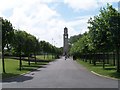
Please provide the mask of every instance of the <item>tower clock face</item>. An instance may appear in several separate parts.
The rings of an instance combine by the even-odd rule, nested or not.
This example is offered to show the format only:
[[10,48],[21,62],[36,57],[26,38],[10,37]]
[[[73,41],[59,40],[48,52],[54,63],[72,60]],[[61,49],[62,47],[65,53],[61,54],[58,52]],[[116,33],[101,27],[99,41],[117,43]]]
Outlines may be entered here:
[[67,36],[64,37],[67,38]]

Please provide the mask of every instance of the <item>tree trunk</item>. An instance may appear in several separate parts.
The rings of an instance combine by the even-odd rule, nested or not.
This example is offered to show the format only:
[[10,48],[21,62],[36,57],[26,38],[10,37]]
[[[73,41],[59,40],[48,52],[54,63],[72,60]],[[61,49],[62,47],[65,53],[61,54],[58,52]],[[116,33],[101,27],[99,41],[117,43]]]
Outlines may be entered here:
[[119,54],[119,46],[117,46],[116,51],[117,64],[117,72],[120,72],[120,67]]
[[30,54],[28,57],[28,64],[30,67]]
[[37,64],[36,58],[36,54],[34,53],[35,60],[35,64]]
[[107,52],[107,64],[109,64],[109,52]]
[[47,59],[48,57],[48,52],[47,54]]
[[19,56],[20,58],[19,67],[20,72],[21,70],[22,64],[21,55],[21,51]]
[[87,54],[85,54],[85,62],[87,62]]
[[53,58],[53,52],[52,54],[52,60]]
[[5,67],[4,56],[4,49],[2,49],[2,63],[3,69],[3,73],[7,73],[5,71]]
[[113,52],[113,66],[115,66],[115,52]]
[[90,65],[91,63],[91,58],[89,61]]
[[19,70],[21,71],[22,64],[21,55],[21,45],[20,43],[19,50]]
[[105,67],[105,53],[103,51],[103,70]]
[[99,62],[101,62],[101,53],[99,51]]
[[91,52],[89,55],[89,62],[91,65]]
[[93,65],[96,66],[96,61],[95,54],[94,52],[93,59]]
[[44,61],[45,59],[45,52],[44,54]]

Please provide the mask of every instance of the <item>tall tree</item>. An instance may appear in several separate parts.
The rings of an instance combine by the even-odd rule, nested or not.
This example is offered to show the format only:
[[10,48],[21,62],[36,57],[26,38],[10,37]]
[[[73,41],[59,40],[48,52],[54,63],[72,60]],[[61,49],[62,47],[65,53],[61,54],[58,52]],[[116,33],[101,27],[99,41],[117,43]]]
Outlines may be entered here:
[[12,24],[10,23],[11,22],[5,19],[2,19],[2,59],[3,71],[5,74],[5,69],[4,56],[4,51],[5,47],[13,42],[14,29],[13,28]]

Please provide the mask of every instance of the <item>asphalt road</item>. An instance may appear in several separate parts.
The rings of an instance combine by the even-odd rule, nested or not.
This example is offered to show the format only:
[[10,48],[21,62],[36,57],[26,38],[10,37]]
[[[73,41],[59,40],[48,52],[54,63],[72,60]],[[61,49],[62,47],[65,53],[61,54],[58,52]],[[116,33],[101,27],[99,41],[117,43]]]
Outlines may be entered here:
[[42,68],[40,68],[37,70],[21,76],[19,76],[15,78],[5,80],[2,84],[3,88],[118,88],[118,82],[119,81],[110,79],[97,76],[92,73],[84,68],[81,64],[80,66],[76,61],[74,61],[71,59],[64,60],[63,56],[61,59],[57,59],[56,61],[52,62],[51,62],[47,65],[46,65]]

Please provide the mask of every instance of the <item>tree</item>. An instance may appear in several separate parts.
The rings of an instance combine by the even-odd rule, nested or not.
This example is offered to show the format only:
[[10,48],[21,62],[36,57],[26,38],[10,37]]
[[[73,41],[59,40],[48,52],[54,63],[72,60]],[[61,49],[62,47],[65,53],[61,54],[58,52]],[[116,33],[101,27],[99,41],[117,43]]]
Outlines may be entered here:
[[39,40],[37,39],[36,38],[37,37],[33,37],[35,38],[35,40],[34,44],[35,42],[34,50],[35,62],[36,63],[37,63],[36,60],[36,54],[38,54],[40,50]]
[[82,35],[83,34],[78,34],[80,35],[75,35],[70,37],[69,40],[69,42],[71,45],[79,40],[80,37],[81,39]]
[[44,55],[44,60],[45,58],[46,46],[46,42],[44,41],[40,41],[40,45],[42,52]]
[[19,70],[21,70],[22,64],[22,58],[21,58],[24,53],[25,45],[26,39],[25,41],[26,36],[25,38],[26,34],[26,32],[18,30],[15,30],[15,35],[14,42],[12,44],[14,50],[17,56],[19,56],[20,61],[19,64]]
[[[119,71],[120,70],[119,59],[119,46],[120,42],[119,38],[120,34],[119,26],[120,28],[119,24],[120,20],[119,22],[120,17],[119,19],[119,15],[118,11],[115,10],[112,6],[112,5],[107,4],[107,8],[104,8],[100,10],[100,14],[99,15],[94,17],[93,20],[91,19],[87,22],[91,25],[89,27],[91,35],[91,40],[93,41],[94,45],[95,48],[100,51],[103,51],[103,53],[106,52],[113,50],[113,51],[116,50],[117,56],[117,62],[118,60],[117,67],[117,71]],[[105,61],[103,59],[103,65]],[[107,48],[109,47],[110,49]],[[103,66],[104,68],[104,65]]]
[[5,47],[12,43],[13,42],[14,30],[12,24],[9,22],[11,21],[9,21],[5,19],[6,20],[2,19],[2,61],[3,69],[3,73],[5,73],[5,69],[4,56],[4,51]]
[[116,51],[117,61],[117,72],[120,72],[120,59],[119,54],[120,50],[119,46],[120,48],[120,38],[119,40],[120,34],[120,24],[119,26],[120,20],[120,13],[116,14],[118,15],[112,16],[110,18],[110,23],[109,21],[110,25],[110,31],[112,35],[111,34],[112,43],[113,41],[113,46]]
[[[89,19],[88,21],[89,27],[88,25],[89,32],[85,34],[81,35],[82,37],[74,43],[72,45],[70,52],[74,55],[81,54],[82,58],[84,58],[85,59],[88,54],[89,53],[93,53],[92,58],[93,56],[92,60],[93,58],[93,64],[96,65],[96,62],[98,58],[98,53],[103,53],[102,55],[103,63],[103,69],[105,66],[105,62],[106,56],[109,52],[116,51],[117,63],[117,72],[120,72],[120,62],[119,60],[120,56],[119,58],[120,47],[119,49],[120,45],[120,23],[119,25],[120,21],[120,13],[118,13],[118,11],[113,8],[112,5],[107,4],[107,8],[101,8],[100,11],[99,15],[95,16],[94,17]],[[107,58],[107,63],[109,63],[109,58]],[[107,54],[104,53],[106,53],[107,51]],[[83,57],[84,56],[86,57]]]
[[34,36],[30,35],[31,34],[26,34],[26,46],[25,44],[26,48],[26,49],[25,53],[26,51],[28,58],[28,63],[30,66],[30,58],[33,53],[34,53],[35,47],[35,40]]
[[0,57],[2,54],[2,18],[0,16]]

